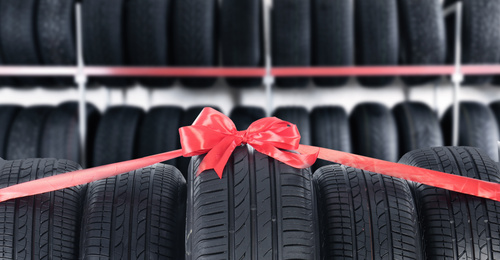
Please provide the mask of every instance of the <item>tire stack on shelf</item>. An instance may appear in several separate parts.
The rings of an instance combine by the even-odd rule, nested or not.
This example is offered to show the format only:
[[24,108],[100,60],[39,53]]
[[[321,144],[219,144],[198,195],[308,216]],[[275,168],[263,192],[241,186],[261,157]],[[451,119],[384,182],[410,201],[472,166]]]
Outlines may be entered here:
[[[241,145],[231,154],[221,177],[211,170],[196,174],[205,155],[175,159],[88,184],[0,203],[0,259],[500,259],[500,203],[320,160],[309,169],[297,169],[262,154],[249,145]],[[0,0],[0,65],[73,65],[77,64],[74,23],[76,2],[81,2],[83,19],[83,53],[85,64],[91,66],[202,67],[263,67],[266,59],[262,0]],[[459,106],[459,147],[443,147],[452,143],[452,106],[441,116],[426,103],[406,100],[393,106],[381,96],[355,105],[351,111],[333,101],[327,105],[296,104],[276,107],[270,114],[296,125],[301,135],[300,144],[317,146],[488,181],[500,184],[497,143],[500,138],[500,102],[460,101]],[[455,0],[396,0],[373,1],[359,0],[274,0],[270,20],[271,65],[278,67],[436,65],[454,62],[454,15],[444,18],[443,8],[455,4]],[[86,103],[86,125],[84,150],[80,138],[78,103],[70,101],[55,106],[0,104],[0,188],[81,169],[139,158],[181,148],[178,128],[194,123],[204,106],[164,104],[144,110],[141,106],[126,105],[110,106],[101,112],[96,104]],[[489,0],[463,0],[464,20],[462,34],[463,64],[494,64],[500,62],[500,2]],[[195,92],[220,84],[216,77],[91,77],[89,85],[123,89],[137,84],[152,90],[179,85]],[[285,77],[276,79],[276,86],[290,92],[307,87],[340,87],[351,84],[348,76],[325,77]],[[64,88],[73,85],[73,80],[65,77],[0,77],[0,86]],[[267,115],[263,107],[237,103],[228,114],[240,132]],[[357,77],[358,84],[370,88],[380,88],[397,82],[394,76]],[[229,78],[224,81],[237,90],[262,86],[262,78]],[[405,87],[437,82],[441,76],[401,76]],[[498,76],[466,76],[465,84],[499,84]],[[206,105],[222,111],[215,99]]]

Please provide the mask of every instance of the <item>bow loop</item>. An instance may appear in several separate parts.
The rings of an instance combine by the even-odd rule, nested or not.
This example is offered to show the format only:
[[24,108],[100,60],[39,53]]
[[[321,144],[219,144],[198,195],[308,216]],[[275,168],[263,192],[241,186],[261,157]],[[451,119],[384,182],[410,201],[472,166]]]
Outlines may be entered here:
[[224,167],[235,148],[242,144],[249,144],[258,151],[284,163],[296,168],[306,168],[311,166],[316,160],[318,153],[309,154],[303,155],[281,150],[298,150],[300,139],[300,135],[296,125],[287,122],[274,117],[263,118],[252,123],[247,130],[241,131],[237,131],[233,122],[225,115],[211,108],[205,108],[194,122],[192,126],[183,127],[179,130],[181,141],[183,155],[186,157],[197,155],[206,154],[198,170],[197,174],[210,169],[214,169],[221,178]]

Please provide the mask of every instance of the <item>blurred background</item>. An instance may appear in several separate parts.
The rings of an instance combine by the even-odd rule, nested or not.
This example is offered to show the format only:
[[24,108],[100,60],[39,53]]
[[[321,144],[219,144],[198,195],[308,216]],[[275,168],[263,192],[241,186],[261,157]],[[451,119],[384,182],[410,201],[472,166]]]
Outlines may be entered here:
[[[68,158],[89,166],[125,160],[179,148],[176,128],[192,123],[203,106],[215,107],[231,117],[241,131],[255,120],[269,114],[297,124],[303,137],[302,143],[321,146],[393,161],[412,149],[451,144],[452,123],[450,106],[453,102],[453,86],[448,75],[409,77],[318,77],[278,78],[269,96],[260,78],[163,78],[125,77],[117,78],[89,77],[86,92],[88,128],[84,156],[78,137],[78,107],[79,93],[72,77],[2,77],[0,91],[0,157],[7,159],[34,157]],[[355,0],[330,1],[268,0],[164,0],[82,0],[0,0],[0,60],[2,65],[21,66],[73,66],[77,64],[75,13],[76,3],[81,4],[83,59],[86,66],[209,67],[264,67],[267,47],[274,67],[334,67],[357,66],[438,65],[453,64],[455,53],[455,13],[446,15],[444,10],[455,5],[457,1],[426,0],[422,1],[396,0],[375,1]],[[465,77],[460,93],[459,145],[478,146],[497,161],[499,135],[496,115],[500,116],[498,76]],[[464,0],[461,39],[463,64],[495,65],[500,61],[500,1]],[[185,172],[186,162],[176,160],[171,162]]]

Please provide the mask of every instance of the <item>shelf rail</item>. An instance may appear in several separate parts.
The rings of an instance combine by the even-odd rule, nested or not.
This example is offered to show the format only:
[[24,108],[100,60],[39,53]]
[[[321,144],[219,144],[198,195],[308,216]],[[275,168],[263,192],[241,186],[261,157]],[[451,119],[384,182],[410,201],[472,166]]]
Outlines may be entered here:
[[[214,68],[192,67],[133,67],[115,66],[111,67],[89,66],[83,66],[85,67],[71,66],[0,66],[0,76],[74,76],[79,73],[89,76],[110,77],[163,77],[167,76],[182,77],[188,76],[193,77],[263,77],[269,74],[274,77],[321,76],[419,76],[430,75],[453,76],[457,70],[456,65],[418,66],[363,66],[341,67],[275,67],[268,69],[266,67],[256,68],[237,68],[233,67],[229,68],[221,67]],[[463,75],[483,75],[500,74],[500,65],[496,64],[489,65],[461,65],[459,73]]]

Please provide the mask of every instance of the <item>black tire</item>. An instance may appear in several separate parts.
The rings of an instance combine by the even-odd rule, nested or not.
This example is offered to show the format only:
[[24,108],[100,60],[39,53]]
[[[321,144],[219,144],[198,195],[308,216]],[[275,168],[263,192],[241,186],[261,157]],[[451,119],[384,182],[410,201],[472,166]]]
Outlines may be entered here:
[[498,101],[490,104],[490,108],[494,115],[497,123],[497,127],[499,131],[499,138],[500,136],[500,101]]
[[[357,52],[356,57],[357,65],[364,66],[370,65],[373,66],[389,66],[398,64],[399,46],[397,7],[396,0],[375,1],[355,0],[356,48]],[[358,81],[364,86],[371,87],[380,87],[388,85],[392,83],[394,77],[384,76],[378,77],[358,77]]]
[[263,109],[259,107],[243,106],[234,107],[230,114],[230,118],[234,123],[236,127],[239,131],[245,130],[254,122],[262,118],[266,117],[266,113]]
[[[82,0],[82,23],[83,48],[85,64],[91,66],[122,66],[126,64],[125,59],[125,46],[126,40],[124,30],[125,0]],[[129,83],[129,79],[116,77],[111,78],[101,77],[93,77],[89,79],[91,84],[101,84],[108,87],[126,87]]]
[[86,201],[84,207],[80,251],[80,259],[182,259],[184,252],[184,234],[185,212],[186,182],[178,170],[168,165],[158,164],[153,166],[90,183],[88,187]]
[[[195,120],[206,106],[193,106],[195,107],[188,108],[185,112],[183,117],[181,121],[181,126],[189,126],[193,124]],[[177,168],[182,172],[184,176],[186,176],[188,172],[188,168],[191,160],[189,157],[180,157],[182,158],[177,158],[179,159],[177,163],[178,167]],[[220,108],[212,106],[212,108],[218,111],[221,111]]]
[[21,109],[21,107],[16,105],[0,105],[0,123],[1,121],[0,128],[0,158],[6,158],[7,146],[13,123],[16,116]]
[[97,127],[100,118],[100,114],[97,108],[93,105],[87,104],[86,108],[87,112],[86,117],[87,122],[86,137],[87,161],[82,163],[79,124],[79,106],[77,102],[68,102],[60,105],[49,113],[45,122],[42,136],[40,142],[40,151],[38,156],[44,158],[51,158],[66,159],[77,162],[82,165],[91,165],[90,157],[93,150],[94,140]]
[[195,106],[187,109],[181,121],[181,126],[189,126],[193,124],[195,120],[199,115],[205,107],[210,107],[220,112],[221,112],[221,109],[215,106]]
[[[278,67],[306,67],[311,65],[311,1],[279,0],[274,0],[273,5],[271,21],[272,41],[272,58],[273,66]],[[306,87],[310,78],[305,77],[276,78],[276,85],[280,87]]]
[[[217,21],[218,4],[217,0],[174,0],[173,5],[173,50],[174,63],[176,66],[191,67],[212,67],[217,65],[218,48],[216,27]],[[208,78],[194,77],[192,78],[181,78],[181,83],[186,87],[204,88],[212,86],[215,82],[217,78]]]
[[[77,186],[39,195],[10,200],[0,203],[0,217],[2,221],[0,225],[0,234],[2,238],[0,249],[0,259],[78,259],[78,239],[80,231],[82,202],[84,197],[85,186]],[[0,162],[1,169],[0,174],[0,189],[12,185],[80,169],[79,165],[71,161],[51,159],[26,159],[28,160],[5,161]]]
[[54,108],[47,106],[34,106],[28,108],[22,109],[16,116],[12,124],[8,141],[5,159],[14,160],[32,158],[39,158],[40,144],[47,116]]
[[[138,157],[143,157],[160,153],[176,150],[181,148],[180,144],[179,129],[184,112],[182,108],[171,106],[164,106],[160,107],[155,107],[149,110],[142,122],[139,135],[138,150]],[[175,166],[177,166],[178,158],[163,162]]]
[[[461,58],[462,64],[495,64],[499,62],[500,56],[500,32],[496,29],[500,27],[500,2],[496,1],[480,0],[462,0],[463,9],[462,32],[461,38],[462,50],[462,54]],[[455,60],[455,15],[453,14],[446,17],[448,53],[448,63],[453,64]],[[463,84],[472,84],[477,85],[490,83],[492,76],[466,76]],[[456,0],[445,0],[445,6],[448,6],[458,1]]]
[[399,146],[399,156],[402,156],[408,152],[418,149],[425,148],[435,147],[444,145],[444,142],[438,117],[426,104],[418,102],[405,102],[399,104],[393,108],[393,114],[398,128]]
[[[38,46],[43,64],[55,66],[76,66],[77,61],[76,52],[75,27],[75,8],[76,0],[38,0],[38,6],[36,19]],[[57,77],[52,80],[59,86],[67,87],[75,85],[74,79],[70,77]]]
[[315,172],[313,179],[315,185],[320,216],[320,221],[322,237],[321,246],[323,259],[424,259],[424,252],[420,237],[419,225],[417,212],[410,188],[406,181],[341,165],[332,165],[321,168]]
[[[136,66],[146,66],[150,67],[159,66],[168,66],[172,64],[172,60],[170,50],[171,33],[170,32],[170,24],[172,12],[171,6],[172,0],[129,0],[126,5],[126,12],[127,44],[128,64]],[[151,78],[146,77],[136,79],[143,85],[149,87],[167,87],[173,84],[174,78],[169,78],[165,77],[159,78]]]
[[311,135],[309,114],[305,107],[280,107],[275,110],[273,115],[278,118],[296,125],[298,129],[301,136],[300,144],[309,145],[311,144]]
[[[441,2],[436,0],[415,1],[407,0],[399,0],[398,2],[400,29],[401,64],[408,65],[437,65],[444,64],[446,60],[446,36],[442,6]],[[439,76],[426,76],[424,77],[402,77],[402,80],[408,85],[419,85],[438,80]]]
[[396,124],[393,116],[389,109],[382,104],[374,103],[362,103],[355,107],[350,117],[350,125],[353,148],[353,152],[357,154],[383,160],[394,162],[398,160],[398,137]]
[[[12,65],[37,66],[41,65],[41,59],[38,50],[35,23],[38,0],[26,0],[22,1],[12,0],[4,0],[0,2],[0,46],[4,61],[6,65]],[[49,85],[50,81],[46,78],[34,77],[24,77],[20,78],[16,78],[16,85],[22,87],[30,87],[44,85]]]
[[[494,160],[498,160],[498,150],[499,132],[496,120],[490,108],[480,103],[474,102],[461,102],[459,112],[459,146],[469,146],[482,149],[487,155]],[[453,107],[451,107],[446,111],[441,123],[445,144],[446,145],[452,145],[452,113]]]
[[141,108],[129,106],[111,107],[106,111],[99,123],[96,134],[93,157],[93,165],[97,166],[129,160],[136,158],[137,138],[140,125],[144,115],[144,112]]
[[[326,106],[324,107],[320,107],[314,108],[310,115],[311,127],[311,140],[312,145],[346,152],[350,153],[352,150],[351,137],[348,119],[346,112],[342,107],[336,106]],[[313,166],[314,171],[315,170],[323,166],[333,164],[330,162],[322,160],[318,160]]]
[[203,156],[198,156],[193,158],[188,177],[187,187],[186,259],[205,259],[209,256],[214,259],[319,259],[319,241],[316,205],[310,170],[295,169],[261,154],[246,146],[236,148],[229,160],[221,180],[213,170],[206,171],[197,176],[195,175]]
[[[420,184],[412,183],[419,213],[422,233],[428,259],[500,259],[500,239],[498,231],[500,227],[500,203],[493,201]],[[488,156],[477,149],[468,147],[438,147],[412,151],[401,158],[400,163],[435,170],[497,183],[500,183],[500,177],[497,166]]]
[[[347,0],[336,1],[320,0],[314,0],[312,3],[312,23],[313,35],[313,59],[312,64],[315,66],[352,66],[354,63],[354,6],[353,1]],[[321,87],[340,86],[345,85],[349,78],[347,77],[317,77],[313,79],[315,84]]]
[[[260,0],[228,0],[222,1],[221,8],[221,39],[222,61],[223,66],[228,67],[257,67],[263,65],[262,36],[262,28],[261,24],[262,14],[262,5]],[[233,87],[254,87],[259,86],[263,83],[261,78],[226,78],[226,82]]]

